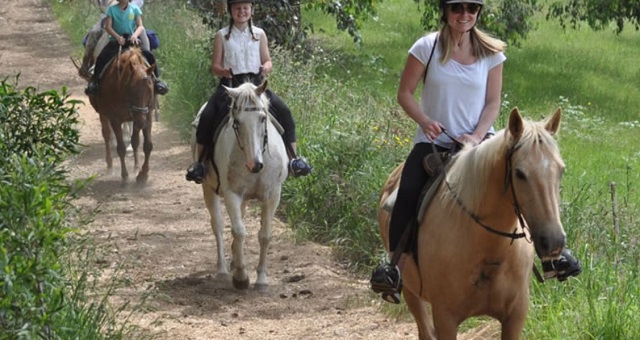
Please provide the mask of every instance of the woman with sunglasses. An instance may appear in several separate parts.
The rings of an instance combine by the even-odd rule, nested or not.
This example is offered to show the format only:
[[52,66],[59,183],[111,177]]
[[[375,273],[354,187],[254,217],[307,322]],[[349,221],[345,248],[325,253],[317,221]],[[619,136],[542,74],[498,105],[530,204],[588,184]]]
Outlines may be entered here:
[[[383,263],[373,272],[371,280],[372,289],[388,302],[399,303],[402,283],[400,270],[407,254],[412,251],[412,239],[400,244],[400,240],[409,226],[417,224],[416,211],[422,190],[429,178],[423,167],[423,158],[435,150],[454,152],[455,142],[476,145],[494,133],[493,124],[499,113],[501,93],[505,43],[488,35],[476,27],[484,0],[440,0],[442,28],[437,32],[432,32],[418,39],[411,48],[401,77],[397,97],[398,102],[404,110],[418,125],[414,146],[405,162],[395,204],[393,208],[389,229],[389,254],[397,263]],[[564,252],[562,258],[542,265],[546,278],[555,277],[562,281],[581,272],[579,264],[568,252]],[[422,81],[422,89],[419,104],[414,98],[414,94]],[[394,252],[402,252],[400,256],[393,257]]]

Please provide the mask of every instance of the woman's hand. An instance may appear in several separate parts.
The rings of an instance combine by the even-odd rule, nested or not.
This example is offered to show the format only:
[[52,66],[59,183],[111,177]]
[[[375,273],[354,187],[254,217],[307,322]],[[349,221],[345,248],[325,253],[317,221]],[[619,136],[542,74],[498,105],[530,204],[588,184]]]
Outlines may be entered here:
[[261,67],[261,73],[264,77],[268,76],[269,72],[270,74],[272,70],[272,65],[269,61],[269,63],[264,63]]
[[482,140],[476,137],[472,134],[464,134],[458,137],[458,141],[465,144],[470,144],[474,146],[478,145],[481,141]]
[[232,70],[230,69],[224,69],[222,72],[221,76],[224,78],[231,79],[233,75]]
[[116,41],[117,41],[119,45],[124,46],[126,42],[125,38],[123,36],[119,35],[118,35],[116,39]]
[[421,122],[419,122],[419,124],[422,130],[427,137],[433,141],[434,140],[442,133],[442,127],[440,123],[436,121],[429,118],[425,118],[425,120]]
[[130,42],[133,46],[137,46],[139,45],[141,41],[136,37],[131,36],[129,40]]

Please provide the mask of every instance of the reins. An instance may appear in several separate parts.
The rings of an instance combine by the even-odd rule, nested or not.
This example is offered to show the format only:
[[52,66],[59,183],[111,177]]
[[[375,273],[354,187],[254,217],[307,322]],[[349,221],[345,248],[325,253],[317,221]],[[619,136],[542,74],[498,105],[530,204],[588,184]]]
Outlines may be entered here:
[[[514,239],[526,238],[526,232],[517,233],[518,227],[515,228],[513,232],[509,233],[498,230],[482,222],[481,218],[467,208],[448,181],[444,180],[445,183],[448,189],[453,195],[456,203],[471,219],[486,230],[490,232],[504,237],[511,238],[513,243]],[[514,211],[519,221],[520,225],[523,230],[528,227],[522,215],[520,207],[511,178],[512,176],[512,171],[511,164],[512,156],[520,147],[511,147],[507,153],[505,184],[505,189],[510,185],[514,204]],[[449,138],[458,146],[463,145],[450,135],[443,128],[443,133]],[[446,177],[446,169],[443,164],[441,164],[445,179]],[[432,142],[431,145],[434,153],[438,152]],[[528,238],[527,242],[532,242]],[[441,159],[437,157],[440,161],[442,163]]]
[[[147,106],[142,107],[131,104],[129,104],[130,112],[129,110],[130,116],[133,120],[133,114],[137,113],[142,114],[148,114],[151,101],[153,100],[153,98],[148,101]],[[119,45],[118,52],[116,56],[114,61],[116,64],[118,79],[122,78],[122,74],[119,61],[123,51],[123,45]],[[150,80],[152,77],[147,76],[142,79],[145,80]],[[134,52],[129,48],[132,54]]]
[[[475,222],[489,232],[496,234],[503,237],[511,238],[511,245],[517,239],[524,238],[527,242],[532,243],[532,240],[526,237],[525,229],[529,229],[522,214],[520,206],[512,180],[512,159],[513,155],[522,145],[517,145],[510,148],[506,153],[505,188],[510,187],[512,195],[514,212],[518,219],[520,227],[523,229],[523,232],[517,233],[518,227],[516,227],[512,233],[503,232],[485,224],[481,220],[479,216],[472,212],[467,208],[451,186],[448,181],[444,180],[445,183],[448,189],[453,195],[458,206]],[[537,281],[543,283],[545,280],[534,263],[532,270]],[[443,128],[443,132],[458,145],[462,144],[451,136]],[[440,175],[446,178],[446,169],[443,163],[441,166],[443,173]],[[434,152],[437,152],[433,143],[431,143]],[[437,157],[440,161],[442,163],[441,158]]]

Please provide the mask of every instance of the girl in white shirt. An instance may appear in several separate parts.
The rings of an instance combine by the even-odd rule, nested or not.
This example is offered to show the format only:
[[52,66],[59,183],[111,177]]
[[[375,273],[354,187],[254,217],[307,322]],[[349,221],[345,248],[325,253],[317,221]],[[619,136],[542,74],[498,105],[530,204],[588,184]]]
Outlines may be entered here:
[[[201,115],[196,133],[198,160],[190,166],[187,172],[186,179],[200,184],[205,175],[204,159],[209,158],[213,148],[213,134],[228,113],[231,100],[222,85],[229,87],[235,87],[246,81],[251,81],[257,85],[261,84],[266,76],[272,71],[272,65],[266,33],[260,28],[252,25],[253,0],[228,0],[227,4],[231,19],[230,25],[219,30],[215,36],[211,69],[213,74],[221,78],[215,93],[211,97]],[[305,159],[296,156],[296,143],[295,124],[290,110],[282,100],[268,88],[266,94],[270,100],[270,111],[284,129],[283,138],[291,161],[289,167],[291,174],[295,176],[304,176],[310,173],[312,169]]]

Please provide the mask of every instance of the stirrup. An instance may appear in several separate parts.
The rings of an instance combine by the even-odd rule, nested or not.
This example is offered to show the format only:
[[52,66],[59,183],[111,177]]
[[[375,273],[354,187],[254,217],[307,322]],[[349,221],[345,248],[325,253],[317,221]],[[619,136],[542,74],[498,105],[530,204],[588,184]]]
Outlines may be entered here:
[[400,295],[402,288],[402,281],[398,267],[388,263],[383,263],[375,269],[370,280],[371,288],[375,293],[381,293],[381,296],[385,301],[397,304],[400,303]]
[[559,282],[563,282],[572,276],[578,276],[581,272],[581,266],[578,260],[573,257],[571,253],[568,249],[564,249],[558,259],[549,261],[544,261],[542,264],[545,279],[556,278]]
[[188,168],[186,176],[185,176],[187,181],[192,181],[196,183],[197,184],[201,184],[204,178],[205,170],[204,166],[205,165],[200,162],[195,162]]
[[89,96],[90,95],[95,95],[98,93],[99,87],[97,81],[90,81],[86,89],[85,90],[85,94]]
[[296,157],[291,160],[289,164],[289,170],[291,174],[295,177],[305,176],[311,173],[312,171],[312,166],[307,163],[306,159],[300,157]]
[[154,82],[154,90],[157,94],[164,95],[168,93],[169,91],[168,85],[164,82],[157,78],[156,78]]
[[401,301],[400,296],[401,298],[401,294],[397,292],[391,293],[385,292],[381,294],[382,299],[390,303],[396,304],[400,304]]

